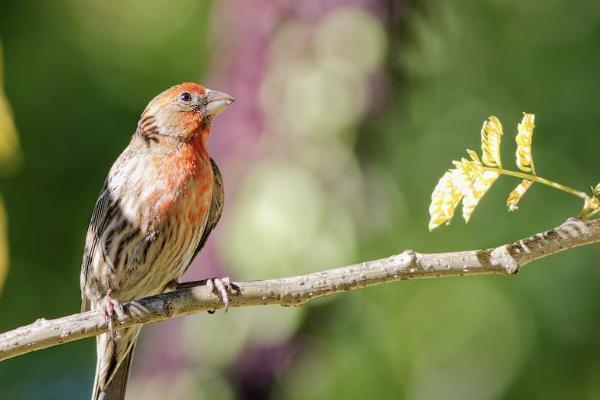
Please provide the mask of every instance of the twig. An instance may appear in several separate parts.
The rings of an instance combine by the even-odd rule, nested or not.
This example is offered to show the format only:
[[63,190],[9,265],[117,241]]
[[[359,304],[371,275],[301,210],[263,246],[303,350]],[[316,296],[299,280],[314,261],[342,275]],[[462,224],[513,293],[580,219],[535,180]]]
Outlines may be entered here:
[[[521,267],[530,262],[558,252],[579,246],[600,242],[600,219],[585,221],[570,218],[560,226],[513,243],[489,249],[433,254],[421,254],[411,250],[390,257],[305,275],[285,278],[234,283],[235,290],[230,299],[230,307],[276,304],[284,306],[298,306],[317,298],[382,283],[417,278],[490,274],[495,273],[507,275],[515,274]],[[0,335],[0,361],[52,346],[94,336],[106,332],[108,327],[102,312],[91,311],[50,320],[40,319],[35,322]],[[114,323],[117,329],[139,324],[161,321],[169,318],[222,308],[219,298],[199,281],[187,288],[126,303],[124,318]]]

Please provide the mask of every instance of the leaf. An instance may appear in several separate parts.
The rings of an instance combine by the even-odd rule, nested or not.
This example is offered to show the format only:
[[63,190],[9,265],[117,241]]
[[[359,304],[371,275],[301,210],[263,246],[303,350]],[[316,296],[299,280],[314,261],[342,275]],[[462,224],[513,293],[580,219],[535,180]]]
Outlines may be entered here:
[[481,138],[482,160],[484,165],[494,167],[502,168],[501,162],[500,149],[501,138],[503,134],[502,126],[498,118],[494,116],[490,116],[487,121],[484,122],[481,131]]
[[481,163],[481,161],[478,155],[474,150],[468,149],[466,151],[473,161],[480,163]]
[[521,199],[526,192],[531,186],[535,182],[525,179],[522,180],[522,181],[509,195],[506,203],[509,211],[516,211],[518,208],[517,204]]
[[430,216],[429,229],[430,231],[445,223],[448,225],[453,216],[456,208],[462,198],[462,194],[455,184],[458,180],[459,170],[453,169],[446,172],[438,182],[432,194],[429,210]]
[[532,157],[532,151],[531,149],[533,132],[535,127],[535,115],[533,114],[523,113],[522,121],[518,125],[518,133],[516,137],[516,141],[518,146],[516,152],[516,162],[519,169],[525,172],[531,172],[535,175],[536,174]]
[[465,222],[469,222],[471,215],[481,199],[499,176],[496,172],[485,170],[480,162],[467,160],[463,158],[462,160],[453,162],[459,172],[455,185],[464,197],[462,202],[463,206],[462,211]]
[[587,199],[586,200],[584,206],[579,216],[578,217],[582,219],[587,219],[591,217],[597,213],[600,212],[600,200],[597,196],[593,196]]
[[599,197],[600,197],[600,183],[598,183],[592,190],[594,196]]

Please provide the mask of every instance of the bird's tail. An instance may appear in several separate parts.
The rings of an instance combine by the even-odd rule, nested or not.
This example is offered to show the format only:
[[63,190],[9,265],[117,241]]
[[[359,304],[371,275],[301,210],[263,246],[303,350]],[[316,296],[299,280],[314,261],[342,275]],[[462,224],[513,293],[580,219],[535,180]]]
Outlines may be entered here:
[[[97,360],[96,372],[92,396],[92,400],[124,400],[126,392],[130,369],[135,346],[135,338],[134,338],[127,353],[117,367],[116,371],[112,372],[107,385],[103,389],[100,384],[103,375],[100,372],[102,368],[102,362],[100,358]],[[99,337],[108,334],[103,334],[98,337],[98,346],[100,346],[101,338]]]

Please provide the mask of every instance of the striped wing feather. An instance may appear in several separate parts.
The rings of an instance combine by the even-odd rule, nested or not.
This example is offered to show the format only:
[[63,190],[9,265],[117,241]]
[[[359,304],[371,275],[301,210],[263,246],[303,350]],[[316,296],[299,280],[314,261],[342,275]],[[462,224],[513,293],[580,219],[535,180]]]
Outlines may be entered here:
[[213,177],[214,181],[213,186],[213,191],[211,205],[206,225],[199,242],[194,252],[193,260],[204,246],[210,234],[217,224],[219,222],[222,212],[224,200],[224,192],[222,176],[216,163],[211,157],[211,163],[213,171]]

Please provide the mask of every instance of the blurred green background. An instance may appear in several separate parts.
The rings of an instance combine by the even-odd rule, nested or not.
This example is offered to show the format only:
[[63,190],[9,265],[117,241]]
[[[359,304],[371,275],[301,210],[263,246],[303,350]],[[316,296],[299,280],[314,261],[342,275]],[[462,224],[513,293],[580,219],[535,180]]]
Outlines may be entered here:
[[[599,181],[600,4],[594,1],[488,0],[315,0],[293,1],[245,0],[198,1],[2,0],[0,7],[0,36],[3,52],[3,94],[0,98],[0,192],[4,210],[0,217],[0,329],[4,331],[43,317],[52,318],[79,311],[79,272],[84,236],[95,199],[110,165],[127,143],[141,112],[151,97],[175,83],[192,80],[235,95],[237,102],[218,119],[209,144],[227,182],[225,216],[187,278],[228,275],[235,280],[268,278],[309,272],[397,253],[408,247],[425,252],[480,248],[514,240],[560,223],[580,210],[579,199],[536,185],[529,191],[517,213],[506,213],[503,201],[516,181],[502,177],[482,201],[468,226],[458,220],[429,234],[427,212],[431,191],[452,160],[478,146],[481,123],[491,113],[498,115],[505,126],[504,160],[512,160],[514,135],[523,111],[536,113],[534,157],[538,174],[583,190]],[[541,260],[512,278],[490,276],[406,282],[372,288],[321,300],[301,308],[259,307],[177,319],[145,328],[136,355],[129,391],[130,399],[325,399],[336,398],[477,399],[600,398],[600,256],[596,245]],[[79,399],[89,397],[95,360],[93,340],[84,340],[0,362],[0,399]]]

